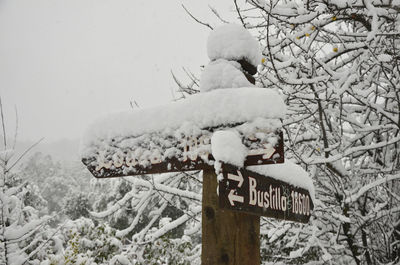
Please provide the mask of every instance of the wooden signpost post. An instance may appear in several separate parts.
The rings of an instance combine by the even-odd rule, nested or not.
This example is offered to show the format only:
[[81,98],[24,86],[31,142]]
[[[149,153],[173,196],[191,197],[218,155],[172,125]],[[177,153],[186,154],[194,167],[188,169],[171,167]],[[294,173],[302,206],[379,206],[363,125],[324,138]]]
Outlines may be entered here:
[[255,215],[251,215],[244,213],[221,208],[219,202],[219,197],[216,191],[218,186],[217,177],[214,169],[203,170],[203,187],[202,210],[202,265],[231,265],[235,264],[260,265],[260,217]]

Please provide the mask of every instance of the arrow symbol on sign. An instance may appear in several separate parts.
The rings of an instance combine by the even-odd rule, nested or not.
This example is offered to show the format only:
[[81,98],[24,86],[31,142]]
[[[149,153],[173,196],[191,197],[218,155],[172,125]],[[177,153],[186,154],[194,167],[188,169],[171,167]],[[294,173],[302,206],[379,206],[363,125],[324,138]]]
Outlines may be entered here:
[[263,159],[267,159],[271,157],[275,152],[276,151],[274,147],[270,146],[263,145],[267,148],[262,151],[264,151],[263,158]]
[[263,159],[267,159],[269,158],[275,153],[276,149],[270,145],[264,144],[263,145],[264,149],[259,149],[251,150],[249,151],[249,155],[263,155]]
[[236,202],[234,201],[242,203],[244,202],[244,198],[245,197],[234,194],[234,190],[231,190],[228,196],[229,201],[231,205],[231,206],[235,206],[234,202]]
[[244,180],[242,175],[240,171],[237,171],[238,175],[233,175],[235,174],[228,173],[227,178],[231,180],[237,181],[239,182],[238,185],[239,189],[242,185]]

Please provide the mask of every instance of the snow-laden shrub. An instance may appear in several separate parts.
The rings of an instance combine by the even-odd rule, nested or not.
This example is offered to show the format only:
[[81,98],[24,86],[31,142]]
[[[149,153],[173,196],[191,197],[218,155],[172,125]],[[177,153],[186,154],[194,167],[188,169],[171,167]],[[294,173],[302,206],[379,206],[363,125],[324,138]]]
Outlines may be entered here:
[[53,250],[46,259],[41,264],[55,264],[59,265],[76,264],[88,265],[97,264],[109,264],[112,257],[120,252],[122,248],[122,244],[120,240],[115,237],[115,230],[110,227],[105,223],[101,223],[97,225],[90,219],[85,218],[81,218],[73,221],[69,220],[61,227],[59,233],[53,238]]

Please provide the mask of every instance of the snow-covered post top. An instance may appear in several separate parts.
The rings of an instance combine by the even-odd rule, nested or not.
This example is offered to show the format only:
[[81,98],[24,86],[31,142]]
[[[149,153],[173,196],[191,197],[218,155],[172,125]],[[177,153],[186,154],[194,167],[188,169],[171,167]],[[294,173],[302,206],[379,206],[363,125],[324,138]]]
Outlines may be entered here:
[[255,68],[260,64],[262,56],[260,47],[258,42],[250,33],[250,32],[241,26],[236,24],[226,24],[217,28],[210,33],[207,43],[207,51],[209,59],[212,61],[219,59],[224,59],[230,61],[238,61],[243,60],[245,61]]
[[[205,68],[200,81],[200,88],[201,92],[208,92],[215,89],[230,88],[251,87],[254,83],[254,79],[251,75],[257,74],[257,65],[261,63],[262,55],[258,41],[247,30],[241,26],[236,24],[224,24],[211,32],[208,38],[207,45],[207,50],[208,56],[211,61]],[[234,130],[228,129],[214,132],[211,139],[211,149],[213,157],[217,161],[225,163],[241,168],[245,167],[245,161],[250,151],[242,142],[242,137]],[[309,192],[312,199],[314,200],[314,188],[312,182],[307,173],[299,166],[287,160],[284,164],[253,166],[254,171],[267,175],[275,179],[284,181],[292,186],[303,188]],[[265,144],[264,155],[268,156],[270,151],[276,145],[273,138],[267,140],[268,144]],[[217,174],[221,172],[221,164],[216,162],[215,167]]]
[[257,73],[257,67],[261,60],[262,56],[260,47],[258,41],[246,29],[239,25],[235,24],[224,24],[211,32],[208,38],[207,45],[207,50],[208,56],[211,61],[209,65],[207,65],[202,74],[200,84],[200,92],[206,92],[215,89],[225,88],[250,87],[256,83],[253,75]]

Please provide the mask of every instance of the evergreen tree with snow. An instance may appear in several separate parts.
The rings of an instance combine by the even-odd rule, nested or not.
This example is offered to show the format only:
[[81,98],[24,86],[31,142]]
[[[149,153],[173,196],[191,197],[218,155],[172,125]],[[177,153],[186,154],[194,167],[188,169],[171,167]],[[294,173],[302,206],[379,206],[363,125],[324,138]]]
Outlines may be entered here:
[[16,138],[12,144],[8,142],[2,104],[0,99],[1,128],[2,132],[1,137],[2,143],[0,154],[0,201],[1,205],[0,220],[0,263],[9,265],[36,264],[46,255],[46,244],[48,243],[49,237],[47,224],[50,218],[49,216],[43,214],[40,210],[46,207],[46,203],[37,192],[37,188],[21,178],[14,170],[21,156],[15,157],[14,150]]

